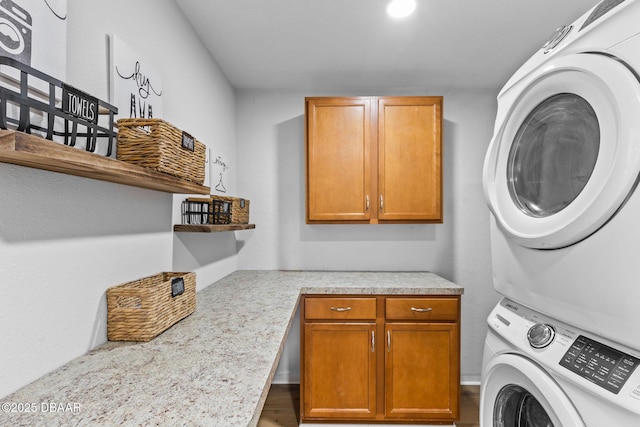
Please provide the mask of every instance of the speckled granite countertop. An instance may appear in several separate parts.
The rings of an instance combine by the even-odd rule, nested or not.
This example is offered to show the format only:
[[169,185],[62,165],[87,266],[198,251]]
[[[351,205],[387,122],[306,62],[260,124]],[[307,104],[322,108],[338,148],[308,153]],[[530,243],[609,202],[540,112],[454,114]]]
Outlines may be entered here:
[[301,293],[314,294],[463,294],[463,288],[432,273],[321,272],[268,271],[237,271],[197,293],[197,305],[194,313],[148,343],[110,342],[74,360],[31,384],[0,400],[3,405],[7,403],[32,404],[33,413],[6,413],[4,405],[0,417],[0,426],[92,426],[96,425],[245,427],[257,425]]

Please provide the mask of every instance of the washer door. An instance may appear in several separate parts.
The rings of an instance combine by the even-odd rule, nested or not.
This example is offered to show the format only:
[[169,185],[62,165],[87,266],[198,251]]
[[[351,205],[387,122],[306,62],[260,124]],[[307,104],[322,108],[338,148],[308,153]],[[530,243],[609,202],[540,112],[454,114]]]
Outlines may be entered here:
[[584,53],[566,56],[549,62],[518,96],[503,117],[498,118],[496,130],[485,160],[483,182],[488,205],[503,231],[522,246],[541,249],[562,248],[583,240],[603,226],[622,206],[636,186],[640,168],[640,83],[637,77],[624,63],[603,54]]
[[521,356],[510,354],[501,354],[490,360],[483,373],[483,380],[480,399],[480,427],[585,427],[584,423],[571,402],[555,381],[535,364]]

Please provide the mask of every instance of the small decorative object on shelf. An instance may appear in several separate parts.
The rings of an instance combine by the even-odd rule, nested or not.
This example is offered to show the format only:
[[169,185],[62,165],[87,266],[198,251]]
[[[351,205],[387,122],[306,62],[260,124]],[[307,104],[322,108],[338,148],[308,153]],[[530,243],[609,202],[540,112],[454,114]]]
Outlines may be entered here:
[[232,207],[232,203],[224,201],[211,198],[212,213],[209,218],[210,224],[227,224],[231,223],[232,215],[231,209]]
[[98,141],[107,140],[106,157],[111,156],[116,136],[113,126],[117,108],[44,73],[11,58],[0,56],[0,129],[13,130],[35,135],[71,146],[75,146],[79,139],[84,139],[86,151],[95,152]]
[[189,134],[175,127],[162,119],[153,118],[143,119],[132,118],[128,119],[119,119],[116,124],[118,128],[118,142],[117,159],[175,176],[202,185],[205,179],[205,145]]
[[249,209],[250,201],[246,199],[237,198],[224,196],[212,195],[211,198],[215,201],[221,201],[230,204],[231,218],[230,223],[235,224],[249,224]]
[[231,217],[231,203],[219,200],[215,200],[211,198],[188,198],[182,202],[182,224],[192,224],[196,225],[213,224],[229,224]]
[[176,323],[194,312],[196,303],[196,277],[194,272],[164,272],[113,287],[107,290],[107,305],[108,311],[107,328],[108,340],[113,341],[150,341]]
[[182,224],[208,224],[210,208],[210,198],[188,198],[182,202]]

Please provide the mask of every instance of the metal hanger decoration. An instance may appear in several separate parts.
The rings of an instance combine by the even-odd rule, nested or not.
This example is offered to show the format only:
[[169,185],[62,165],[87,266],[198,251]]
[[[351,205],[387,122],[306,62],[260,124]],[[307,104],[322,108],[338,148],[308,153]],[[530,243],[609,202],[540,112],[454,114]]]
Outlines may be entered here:
[[218,191],[224,193],[228,192],[227,191],[223,183],[222,174],[221,172],[219,175],[219,181],[215,188]]
[[228,192],[227,191],[226,187],[224,186],[223,179],[223,173],[228,167],[226,163],[223,160],[221,156],[219,156],[213,161],[213,165],[218,165],[222,167],[222,172],[219,173],[219,181],[214,190],[224,193]]

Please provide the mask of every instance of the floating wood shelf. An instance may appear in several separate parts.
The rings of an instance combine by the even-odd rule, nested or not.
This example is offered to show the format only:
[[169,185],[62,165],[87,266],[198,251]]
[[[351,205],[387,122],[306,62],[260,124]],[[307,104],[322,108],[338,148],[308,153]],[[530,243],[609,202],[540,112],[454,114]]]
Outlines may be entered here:
[[236,224],[214,225],[204,224],[206,225],[186,224],[178,224],[174,226],[174,232],[191,232],[210,233],[219,232],[234,231],[251,229],[255,229],[255,224]]
[[171,193],[196,194],[210,194],[210,188],[135,165],[82,150],[59,143],[53,142],[37,136],[16,131],[0,130],[0,162],[8,163],[83,177],[148,189]]

